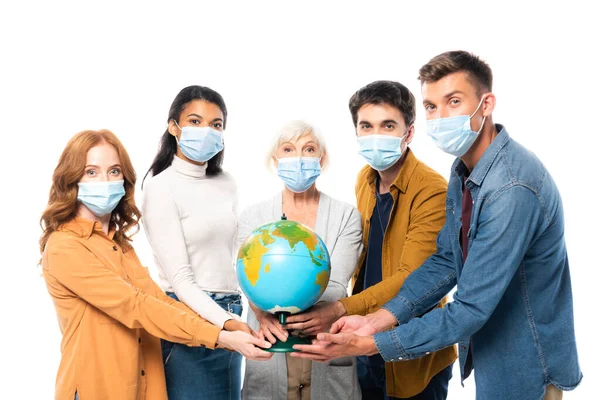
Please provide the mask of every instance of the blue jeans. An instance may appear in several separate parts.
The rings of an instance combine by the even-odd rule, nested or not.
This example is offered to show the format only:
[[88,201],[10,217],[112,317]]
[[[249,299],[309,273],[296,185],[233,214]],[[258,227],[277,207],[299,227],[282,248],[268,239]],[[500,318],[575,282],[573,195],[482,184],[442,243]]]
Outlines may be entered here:
[[[367,361],[367,357],[361,356],[357,358],[357,370],[359,382],[363,399],[376,400],[395,400],[399,398],[387,396],[386,390],[385,371],[385,365],[376,365]],[[413,400],[444,400],[447,398],[448,384],[452,376],[452,369],[453,363],[432,378],[427,387],[421,393],[406,399]]]
[[[223,349],[212,350],[202,347],[193,347],[161,340],[163,358],[168,396],[169,400],[190,400],[205,399],[226,400],[241,399],[241,378],[242,356],[238,353]],[[221,293],[206,293],[225,310],[241,316],[242,310],[241,296],[237,294]],[[174,299],[178,300],[174,293],[166,293]]]

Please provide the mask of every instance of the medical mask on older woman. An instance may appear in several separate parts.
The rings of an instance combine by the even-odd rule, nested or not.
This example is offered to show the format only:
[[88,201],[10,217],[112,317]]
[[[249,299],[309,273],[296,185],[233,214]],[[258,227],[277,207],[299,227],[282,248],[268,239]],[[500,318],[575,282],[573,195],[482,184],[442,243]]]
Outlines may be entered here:
[[302,193],[309,189],[320,175],[321,171],[320,158],[316,157],[288,157],[284,158],[277,158],[278,162],[277,174],[283,181],[287,188],[296,193]]

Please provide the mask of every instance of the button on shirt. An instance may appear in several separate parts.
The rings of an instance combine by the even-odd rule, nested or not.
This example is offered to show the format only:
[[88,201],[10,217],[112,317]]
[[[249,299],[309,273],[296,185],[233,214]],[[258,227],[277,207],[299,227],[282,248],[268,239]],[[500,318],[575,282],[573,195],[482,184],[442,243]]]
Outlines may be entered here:
[[[574,330],[572,293],[568,259],[564,236],[564,216],[559,192],[549,173],[537,157],[512,139],[501,125],[496,125],[498,134],[471,172],[466,183],[474,200],[470,223],[462,218],[462,189],[467,171],[460,158],[454,162],[448,187],[446,222],[438,237],[437,252],[407,278],[398,295],[382,307],[394,315],[400,326],[374,336],[379,351],[386,361],[397,358],[414,359],[452,343],[460,343],[459,361],[463,381],[471,372],[471,365],[467,364],[468,346],[471,340],[473,365],[476,370],[477,398],[520,399],[542,398],[546,385],[550,382],[565,390],[573,389],[581,381]],[[456,285],[455,300],[442,309],[433,310],[421,318],[413,318],[425,312]],[[463,224],[470,224],[470,246],[463,246],[462,253],[459,237]]]
[[169,298],[151,279],[147,269],[141,265],[133,249],[122,250],[113,240],[114,230],[106,236],[100,223],[77,217],[51,234],[43,254],[42,265],[44,278],[55,307],[62,335],[61,358],[56,381],[55,399],[72,399],[76,391],[81,399],[142,400],[166,400],[167,396],[159,338],[194,346],[202,344],[214,348],[220,329],[200,318],[184,305]]

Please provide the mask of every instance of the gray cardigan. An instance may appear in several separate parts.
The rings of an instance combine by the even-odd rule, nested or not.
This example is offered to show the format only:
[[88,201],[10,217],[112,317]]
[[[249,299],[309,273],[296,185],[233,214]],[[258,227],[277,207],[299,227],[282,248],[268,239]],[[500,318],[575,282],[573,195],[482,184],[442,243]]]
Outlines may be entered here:
[[[333,199],[321,192],[317,214],[315,230],[325,243],[330,254],[332,270],[329,284],[319,301],[334,301],[347,296],[347,287],[351,276],[354,271],[362,249],[362,237],[361,218],[357,209],[349,204]],[[311,398],[315,400],[350,399],[360,399],[361,395],[356,372],[356,359],[352,357],[345,357],[326,363],[313,362],[311,373]],[[256,361],[246,360],[246,368],[242,393],[243,399],[287,400],[287,371],[285,354],[276,353],[270,361]],[[264,224],[281,219],[282,213],[282,196],[280,192],[274,198],[249,207],[240,216],[236,245],[237,249],[246,237],[255,229]],[[248,324],[255,330],[259,329],[259,324],[253,311],[248,309]]]

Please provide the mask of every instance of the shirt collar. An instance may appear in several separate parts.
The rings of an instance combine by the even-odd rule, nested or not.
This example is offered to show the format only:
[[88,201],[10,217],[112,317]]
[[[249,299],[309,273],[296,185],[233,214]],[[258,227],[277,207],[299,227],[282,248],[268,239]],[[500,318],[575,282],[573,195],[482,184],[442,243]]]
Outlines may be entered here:
[[115,234],[115,230],[113,225],[111,222],[111,228],[109,231],[108,235],[105,235],[103,231],[101,222],[87,219],[77,216],[64,224],[58,229],[61,230],[69,231],[81,237],[88,239],[95,233],[107,236],[112,240]]
[[[403,164],[396,178],[392,183],[392,186],[394,186],[403,193],[406,193],[409,181],[415,169],[419,162],[410,149],[407,147],[404,157]],[[378,173],[374,168],[370,168],[367,178],[368,183],[374,193],[377,193],[377,181]]]
[[504,147],[510,139],[510,137],[503,125],[495,124],[495,128],[498,133],[475,166],[473,170],[470,174],[466,166],[460,158],[456,159],[453,165],[453,170],[458,177],[462,179],[466,176],[468,176],[468,180],[481,187],[482,183],[499,153]]
[[182,159],[174,155],[172,165],[176,172],[189,177],[197,179],[205,178],[206,174],[206,170],[209,162],[206,162],[202,165],[193,164]]

